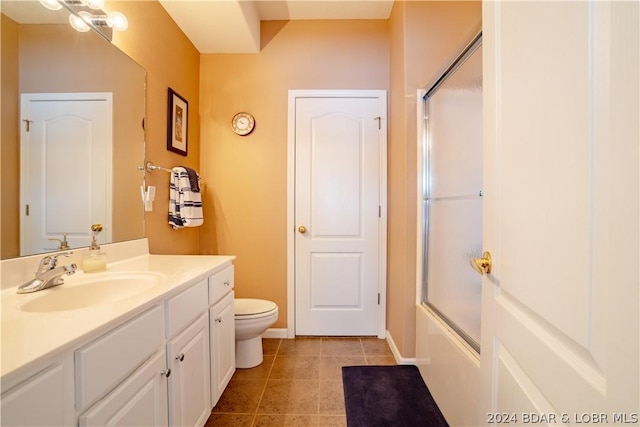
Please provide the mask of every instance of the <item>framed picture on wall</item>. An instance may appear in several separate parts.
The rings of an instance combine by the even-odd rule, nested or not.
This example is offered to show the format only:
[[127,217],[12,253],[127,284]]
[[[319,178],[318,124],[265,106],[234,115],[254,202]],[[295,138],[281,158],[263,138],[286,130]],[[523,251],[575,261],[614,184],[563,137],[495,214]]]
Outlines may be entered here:
[[188,101],[178,94],[172,88],[168,88],[168,120],[167,143],[167,149],[182,155],[187,156],[188,140]]

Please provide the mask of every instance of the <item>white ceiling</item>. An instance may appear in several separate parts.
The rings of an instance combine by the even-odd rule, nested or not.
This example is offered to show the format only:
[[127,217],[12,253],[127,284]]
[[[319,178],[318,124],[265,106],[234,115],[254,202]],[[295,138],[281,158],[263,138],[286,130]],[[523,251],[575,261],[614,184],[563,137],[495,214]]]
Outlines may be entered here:
[[177,24],[201,53],[254,53],[260,51],[260,21],[269,20],[357,19],[388,19],[394,0],[187,0],[158,0]]

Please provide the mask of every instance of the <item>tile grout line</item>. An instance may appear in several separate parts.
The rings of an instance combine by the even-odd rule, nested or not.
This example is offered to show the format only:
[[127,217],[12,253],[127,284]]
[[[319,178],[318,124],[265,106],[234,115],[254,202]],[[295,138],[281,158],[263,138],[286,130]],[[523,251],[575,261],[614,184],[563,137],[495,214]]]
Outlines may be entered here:
[[260,406],[270,379],[272,370],[275,364],[276,359],[281,345],[282,339],[280,339],[271,363],[271,365],[267,374],[265,384],[255,409],[253,413],[253,417],[252,421],[251,426],[255,426]]

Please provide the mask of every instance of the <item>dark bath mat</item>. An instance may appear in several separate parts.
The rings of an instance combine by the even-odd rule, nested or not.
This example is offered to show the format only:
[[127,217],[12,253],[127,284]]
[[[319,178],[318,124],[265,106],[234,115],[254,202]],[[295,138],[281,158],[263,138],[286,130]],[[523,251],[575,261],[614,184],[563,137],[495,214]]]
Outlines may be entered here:
[[448,427],[447,423],[432,397],[421,376],[417,367],[412,365],[397,365],[395,366],[351,366],[342,368],[347,424],[350,427]]

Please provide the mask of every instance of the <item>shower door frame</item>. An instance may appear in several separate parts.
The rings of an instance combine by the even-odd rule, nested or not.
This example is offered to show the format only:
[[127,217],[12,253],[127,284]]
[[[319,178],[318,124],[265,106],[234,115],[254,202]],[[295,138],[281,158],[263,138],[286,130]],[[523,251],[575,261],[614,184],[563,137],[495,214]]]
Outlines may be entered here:
[[[482,47],[482,32],[478,31],[464,47],[451,63],[447,65],[439,76],[425,89],[418,89],[417,94],[418,103],[417,114],[418,148],[417,152],[418,172],[418,215],[417,234],[416,303],[422,305],[440,319],[460,337],[460,343],[469,350],[478,355],[480,354],[480,344],[433,304],[427,300],[428,256],[429,228],[429,211],[427,191],[430,187],[430,174],[429,169],[430,161],[427,147],[428,141],[428,131],[427,104],[429,96],[438,90],[457,69],[463,65],[469,57]],[[482,197],[482,191],[478,196]]]

